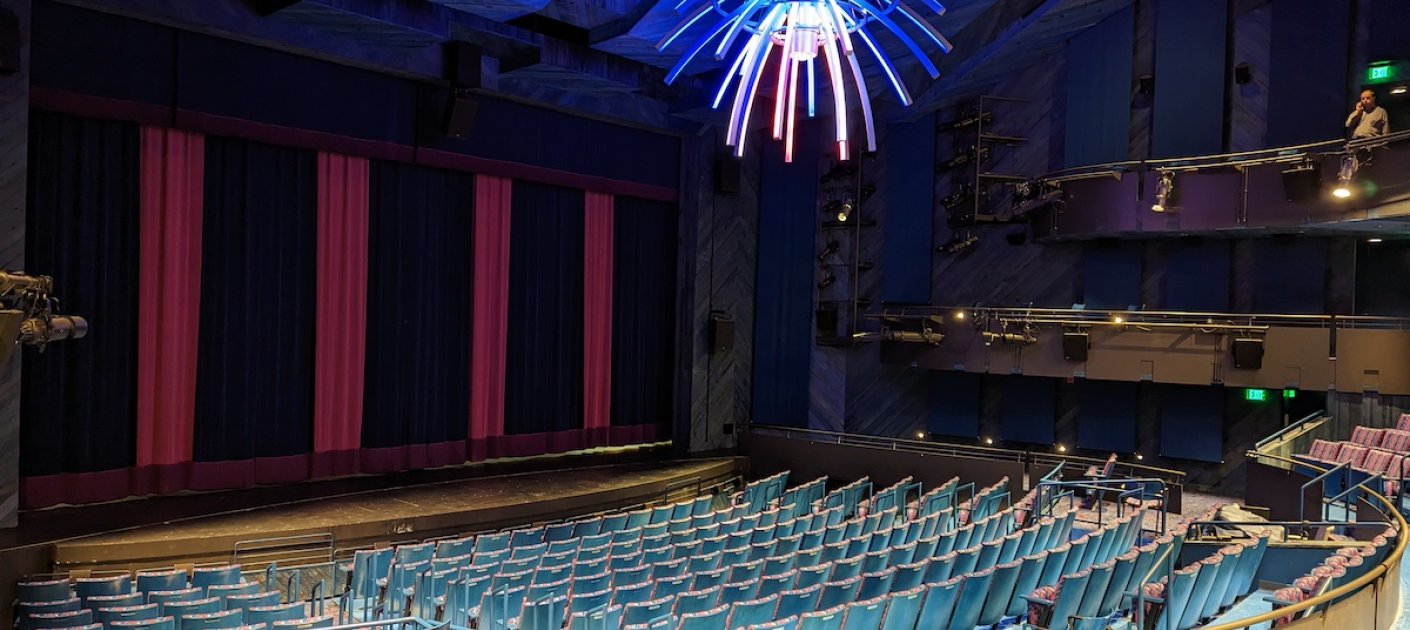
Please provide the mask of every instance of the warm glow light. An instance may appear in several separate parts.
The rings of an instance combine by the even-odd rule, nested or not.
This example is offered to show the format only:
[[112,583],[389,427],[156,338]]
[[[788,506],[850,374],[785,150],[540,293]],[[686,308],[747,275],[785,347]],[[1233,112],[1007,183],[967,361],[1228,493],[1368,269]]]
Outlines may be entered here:
[[988,437],[984,438],[985,445],[992,445],[994,442],[993,438]]
[[1060,452],[1066,452],[1066,449],[1067,450],[1065,446],[1061,444],[1057,445],[1057,451]]
[[926,435],[924,432],[918,432],[917,434],[917,438],[922,440],[925,439]]
[[1334,189],[1333,194],[1335,197],[1342,198],[1348,198],[1351,196],[1351,192],[1348,188],[1339,186],[1338,188]]
[[1124,322],[1124,319],[1120,316],[1114,316],[1113,318],[1113,322],[1117,324],[1120,324]]
[[1407,91],[1407,86],[1398,86],[1391,89],[1389,94],[1396,95],[1405,94]]
[[[709,24],[667,74],[666,84],[673,83],[690,63],[714,42],[713,59],[723,61],[728,54],[734,56],[711,105],[718,109],[731,85],[736,86],[726,141],[742,157],[755,98],[769,64],[775,64],[771,136],[785,143],[785,161],[792,162],[797,101],[805,98],[807,116],[814,116],[816,99],[815,62],[822,62],[832,90],[836,141],[841,159],[849,159],[846,85],[843,72],[849,73],[860,103],[868,151],[876,151],[875,128],[871,108],[871,99],[852,37],[860,38],[887,78],[904,107],[913,103],[893,64],[867,28],[874,24],[891,34],[916,59],[933,80],[940,71],[902,26],[902,22],[947,53],[954,47],[922,15],[899,0],[679,0],[674,9],[686,17],[655,46],[662,51],[698,24]],[[946,10],[935,0],[922,0],[937,16]],[[712,12],[714,22],[701,19]],[[802,76],[804,89],[798,88]]]
[[1368,244],[1369,243],[1380,243],[1384,240],[1383,239],[1378,237],[1374,237],[1367,239]]
[[965,319],[965,313],[962,311],[956,311],[954,315],[955,319],[962,321]]
[[1143,460],[1143,455],[1141,454],[1136,454],[1135,458],[1138,460]]

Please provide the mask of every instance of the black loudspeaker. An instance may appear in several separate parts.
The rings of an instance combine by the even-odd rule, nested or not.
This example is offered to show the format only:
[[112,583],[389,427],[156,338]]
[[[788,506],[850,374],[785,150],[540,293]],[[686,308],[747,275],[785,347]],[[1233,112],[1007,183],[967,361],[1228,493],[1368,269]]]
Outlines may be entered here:
[[1282,171],[1283,186],[1287,202],[1309,202],[1317,200],[1321,196],[1322,184],[1321,168],[1318,162],[1310,162],[1292,167]]
[[817,309],[815,313],[816,328],[818,336],[823,337],[834,337],[838,336],[838,311],[835,304],[824,304]]
[[721,313],[712,313],[710,318],[709,333],[710,350],[712,353],[725,352],[732,349],[733,339],[733,319],[728,315]]
[[1144,75],[1138,78],[1138,85],[1139,93],[1145,95],[1149,95],[1153,94],[1155,87],[1155,78],[1150,75]]
[[1235,83],[1239,85],[1244,85],[1249,83],[1252,81],[1251,70],[1247,63],[1240,63],[1234,67],[1234,75]]
[[740,160],[729,154],[722,154],[717,157],[715,173],[715,189],[717,193],[735,194],[740,192],[741,184],[741,165]]
[[1089,337],[1087,333],[1077,333],[1065,332],[1063,336],[1062,346],[1064,359],[1068,361],[1077,362],[1084,362],[1088,359]]
[[1263,340],[1251,338],[1235,338],[1233,342],[1234,367],[1238,369],[1247,369],[1254,370],[1261,369],[1264,352]]
[[444,71],[446,80],[448,80],[453,88],[478,88],[482,86],[482,63],[483,51],[480,47],[467,43],[453,40],[445,45]]
[[0,74],[11,74],[21,70],[21,37],[18,18],[15,13],[8,11],[0,11]]
[[444,129],[445,135],[453,138],[464,139],[469,137],[473,129],[474,120],[478,109],[478,104],[463,91],[452,91],[447,108]]

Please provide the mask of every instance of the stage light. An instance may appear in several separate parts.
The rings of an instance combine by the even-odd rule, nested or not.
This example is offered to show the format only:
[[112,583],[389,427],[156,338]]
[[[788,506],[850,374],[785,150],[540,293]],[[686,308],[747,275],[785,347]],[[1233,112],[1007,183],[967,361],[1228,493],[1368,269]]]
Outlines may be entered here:
[[963,321],[965,318],[965,313],[962,311],[956,311],[954,314],[954,318],[959,321]]
[[1057,444],[1056,450],[1060,453],[1064,453],[1068,450],[1067,449],[1064,445],[1059,444],[1058,446]]
[[917,432],[917,439],[923,440],[926,438],[926,434],[922,431],[923,432]]
[[1174,173],[1169,171],[1161,173],[1156,188],[1156,202],[1152,205],[1151,210],[1157,213],[1164,213],[1174,188]]
[[1369,243],[1379,243],[1383,242],[1383,239],[1379,237],[1372,237],[1367,239],[1368,244]]
[[829,274],[817,283],[817,288],[821,290],[825,289],[835,283],[837,276]]
[[983,442],[987,445],[992,445],[994,444],[994,440],[990,437],[986,437]]
[[846,222],[849,218],[853,208],[852,203],[842,203],[836,216],[839,222]]
[[1338,186],[1333,190],[1333,195],[1338,198],[1345,199],[1352,196],[1351,186],[1356,173],[1360,165],[1358,158],[1353,154],[1349,154],[1342,157],[1338,175]]
[[1407,93],[1407,86],[1402,86],[1393,87],[1389,93],[1392,95],[1399,95]]
[[[861,105],[868,151],[876,151],[875,128],[871,108],[871,100],[853,38],[858,39],[876,60],[904,107],[913,102],[897,70],[867,27],[877,23],[898,40],[934,80],[940,72],[922,48],[900,25],[905,24],[921,33],[944,52],[949,53],[953,45],[922,15],[899,0],[875,2],[868,0],[678,0],[674,9],[686,17],[655,46],[661,51],[711,13],[704,34],[693,43],[669,71],[664,82],[672,84],[698,55],[713,44],[713,58],[722,61],[730,54],[735,54],[713,99],[712,108],[719,108],[730,85],[736,85],[725,143],[742,158],[752,110],[767,68],[775,61],[777,77],[773,86],[772,139],[785,141],[784,160],[791,163],[798,105],[802,100],[806,116],[812,117],[818,88],[815,75],[822,71],[830,82],[839,159],[850,158],[845,70],[849,72]],[[921,0],[939,16],[946,10],[935,0]],[[742,46],[734,46],[743,35]],[[820,60],[825,68],[815,67]]]
[[58,313],[58,300],[53,297],[53,279],[48,276],[32,276],[19,272],[0,272],[0,307],[22,311],[25,317],[20,324],[17,341],[23,344],[37,346],[40,352],[44,351],[48,343],[68,339],[79,339],[85,337],[88,330],[88,323],[85,318],[73,315],[62,315]]
[[1143,455],[1138,453],[1138,454],[1135,455],[1135,458],[1139,461],[1144,459],[1143,456]]
[[824,249],[818,254],[817,258],[819,261],[823,261],[830,256],[835,253],[840,249],[840,243],[836,240],[831,240],[826,245]]
[[1116,324],[1120,324],[1124,323],[1124,318],[1118,315],[1113,317],[1113,322]]
[[950,240],[936,248],[937,253],[952,254],[957,254],[973,246],[979,241],[978,237],[968,233],[955,233]]

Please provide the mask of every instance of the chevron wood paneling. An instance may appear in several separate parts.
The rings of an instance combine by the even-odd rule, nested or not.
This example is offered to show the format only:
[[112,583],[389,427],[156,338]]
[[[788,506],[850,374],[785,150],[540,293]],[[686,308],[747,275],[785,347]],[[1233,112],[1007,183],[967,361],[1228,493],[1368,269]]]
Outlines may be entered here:
[[1266,148],[1268,93],[1272,15],[1270,0],[1235,0],[1234,9],[1233,62],[1236,66],[1241,63],[1248,64],[1251,71],[1251,82],[1244,85],[1231,84],[1230,88],[1228,149],[1231,153]]
[[[24,64],[22,71],[0,76],[0,269],[16,270],[24,268],[28,122],[28,37],[22,40],[20,56]],[[6,365],[0,366],[0,454],[5,454],[0,459],[0,529],[17,526],[20,404],[20,361],[18,348]],[[0,8],[17,15],[20,33],[29,33],[31,0],[0,0]]]
[[[735,159],[721,154],[722,139],[713,131],[703,134],[694,145],[695,208],[694,277],[692,334],[694,341],[690,413],[691,421],[690,451],[705,451],[733,447],[735,435],[725,431],[749,420],[752,401],[752,380],[754,289],[757,264],[757,221],[759,164],[757,152],[748,154],[741,162],[740,193],[716,193],[715,172],[720,159]],[[734,319],[732,350],[718,353],[709,352],[709,320],[713,310]]]
[[1153,95],[1139,94],[1139,78],[1143,76],[1154,76],[1156,1],[1150,0],[1135,0],[1135,24],[1131,90],[1132,102],[1128,140],[1128,160],[1141,160],[1150,158],[1152,119],[1153,121]]

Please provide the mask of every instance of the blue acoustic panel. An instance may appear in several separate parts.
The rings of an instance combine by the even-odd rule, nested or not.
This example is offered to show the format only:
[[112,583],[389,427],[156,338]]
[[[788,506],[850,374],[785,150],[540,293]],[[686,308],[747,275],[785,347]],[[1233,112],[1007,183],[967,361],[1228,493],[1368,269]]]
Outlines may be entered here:
[[1141,304],[1140,293],[1142,262],[1142,251],[1139,243],[1127,243],[1116,245],[1097,245],[1084,250],[1083,301],[1087,309],[1104,310],[1122,310]]
[[1065,144],[1065,165],[1072,166],[1120,161],[1126,159],[1129,133],[1133,41],[1134,37],[1134,9],[1129,5],[1070,39],[1067,46],[1068,60],[1067,110]]
[[1229,308],[1230,278],[1230,245],[1228,241],[1211,240],[1196,244],[1177,244],[1170,249],[1166,267],[1166,288],[1164,309],[1172,310],[1218,312],[1227,312]]
[[930,177],[917,177],[916,173],[933,173],[935,164],[935,123],[933,113],[912,124],[891,124],[887,131],[887,188],[884,250],[883,301],[891,303],[929,303],[930,289],[934,203],[934,184]]
[[1351,2],[1320,2],[1305,0],[1273,0],[1270,57],[1275,61],[1269,69],[1267,146],[1285,146],[1337,138],[1346,135],[1343,122],[1354,106],[1355,98],[1348,89],[1349,51],[1351,47]]
[[[781,142],[763,142],[759,206],[758,257],[756,296],[753,414],[753,422],[806,427],[807,419],[811,339],[814,329],[812,318],[813,279],[815,259],[814,238],[817,228],[818,163],[812,159],[784,163]],[[816,155],[820,144],[817,124],[803,124],[797,136],[797,154],[805,156]]]
[[976,373],[944,371],[932,372],[928,432],[937,435],[971,438],[977,438],[979,434],[981,375]]
[[34,86],[151,105],[170,106],[174,93],[174,60],[172,52],[176,38],[176,30],[147,22],[50,2],[35,3],[32,24],[32,82]]
[[1228,0],[1160,0],[1157,4],[1155,69],[1156,81],[1152,130],[1152,158],[1215,154],[1222,152],[1224,144],[1224,123]]
[[1323,312],[1325,303],[1326,239],[1298,238],[1289,240],[1269,239],[1256,241],[1254,249],[1254,311],[1261,313],[1290,314],[1319,314]]
[[1003,379],[1000,432],[1003,440],[1007,442],[1020,442],[1036,444],[1053,444],[1055,423],[1054,416],[1056,393],[1054,379],[1041,377],[1009,376]]
[[1136,451],[1137,382],[1099,381],[1083,381],[1081,385],[1078,418],[1078,447],[1083,449],[1129,453]]
[[1223,448],[1224,387],[1220,386],[1201,386],[1161,385],[1161,409],[1160,456],[1207,462],[1222,462]]

